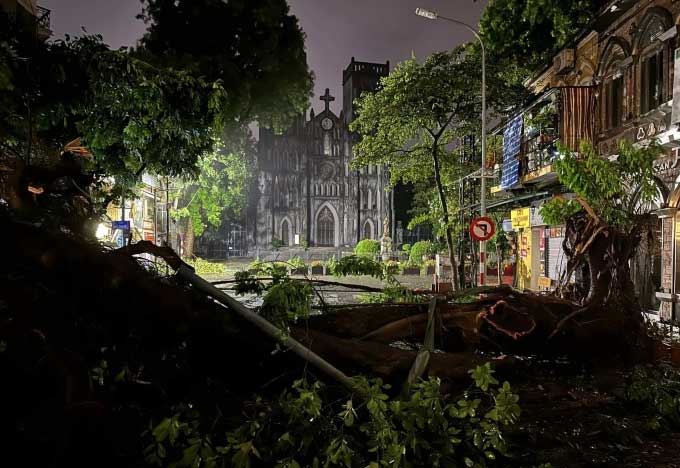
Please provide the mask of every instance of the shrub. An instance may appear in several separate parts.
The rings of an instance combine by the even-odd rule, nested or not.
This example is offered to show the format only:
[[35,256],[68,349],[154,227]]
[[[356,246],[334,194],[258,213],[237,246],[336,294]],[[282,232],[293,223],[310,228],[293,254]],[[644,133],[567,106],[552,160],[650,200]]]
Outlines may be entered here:
[[360,255],[376,255],[380,253],[380,242],[376,240],[368,239],[364,239],[357,244],[354,250],[355,254]]
[[283,246],[284,245],[283,243],[280,239],[276,238],[272,238],[271,244],[273,249],[276,250],[277,250]]
[[401,262],[401,267],[400,269],[402,272],[407,269],[412,268],[420,268],[422,262],[418,263],[419,262],[415,262],[410,259],[409,260]]
[[410,261],[415,263],[422,264],[422,257],[426,255],[429,256],[434,255],[437,251],[437,245],[430,241],[419,241],[414,244],[411,248],[409,258]]
[[401,248],[403,252],[409,253],[411,251],[412,245],[410,244],[403,244]]
[[264,263],[258,258],[249,264],[247,268],[248,271],[258,272],[261,271],[264,266]]
[[338,263],[338,261],[335,256],[333,256],[326,262],[326,266],[331,275],[334,271]]
[[364,275],[382,279],[384,278],[384,273],[383,266],[379,263],[370,258],[363,256],[351,255],[353,256],[347,256],[336,262],[331,273],[335,276],[339,277],[350,276],[359,276]]
[[303,261],[300,257],[296,256],[295,256],[288,262],[293,269],[307,269],[308,267],[307,263]]
[[388,261],[383,263],[384,269],[386,275],[395,275],[401,273],[402,269],[400,264],[398,261],[390,260]]
[[195,271],[199,276],[206,275],[218,275],[226,273],[226,268],[224,264],[219,262],[212,262],[196,257],[196,260],[186,260],[186,263],[193,267]]

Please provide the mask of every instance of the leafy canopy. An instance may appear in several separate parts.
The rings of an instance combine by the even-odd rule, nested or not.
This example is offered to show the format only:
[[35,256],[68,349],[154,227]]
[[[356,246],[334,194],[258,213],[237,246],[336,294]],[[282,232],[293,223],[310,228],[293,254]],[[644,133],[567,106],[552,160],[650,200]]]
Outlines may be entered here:
[[480,21],[481,33],[488,49],[495,58],[508,58],[513,62],[535,69],[548,64],[554,54],[573,40],[592,20],[598,7],[605,2],[598,0],[492,0],[484,12]]
[[207,227],[219,228],[225,215],[238,216],[245,207],[246,203],[248,184],[252,177],[253,161],[252,146],[250,141],[241,142],[227,146],[223,140],[219,140],[213,151],[202,156],[198,163],[198,176],[184,181],[180,186],[180,194],[183,205],[174,215],[181,219],[191,218],[195,236],[201,236]]
[[[452,227],[441,221],[446,215],[436,181],[438,171],[445,193],[460,178],[477,168],[462,163],[454,153],[456,139],[465,136],[479,134],[481,125],[481,58],[479,48],[465,45],[450,52],[435,53],[421,64],[414,58],[400,63],[390,75],[382,79],[380,88],[376,92],[364,94],[358,102],[358,116],[351,128],[363,137],[354,148],[355,152],[354,166],[364,166],[368,164],[384,164],[389,167],[392,185],[400,181],[415,184],[416,223],[429,222],[440,227],[441,232]],[[488,109],[500,112],[521,102],[526,98],[526,91],[521,84],[522,74],[514,67],[489,62],[487,69],[487,93]],[[455,197],[446,194],[449,204],[455,206]],[[435,156],[438,160],[437,168],[433,165]]]
[[[434,145],[441,152],[445,152],[446,146],[458,137],[479,132],[481,108],[481,66],[479,53],[474,46],[456,48],[453,52],[442,52],[433,54],[420,64],[413,58],[400,63],[390,75],[382,79],[380,88],[374,93],[365,93],[358,102],[358,115],[351,128],[361,134],[362,139],[355,147],[357,155],[354,164],[359,167],[371,163],[389,163],[393,181],[401,179],[407,182],[415,182],[430,174],[431,156]],[[489,64],[487,79],[488,108],[504,109],[522,100],[526,94],[521,82],[511,79],[512,71]]]
[[542,206],[541,213],[547,223],[555,225],[562,224],[572,215],[583,209],[584,202],[606,223],[613,226],[626,227],[632,220],[633,204],[638,201],[645,202],[652,201],[658,192],[654,174],[653,161],[662,154],[662,149],[655,140],[646,147],[636,147],[626,140],[620,140],[618,160],[613,161],[599,156],[592,144],[586,142],[582,143],[580,153],[576,154],[564,147],[559,148],[561,156],[554,164],[561,183],[584,201],[557,198]]
[[143,0],[144,8],[141,17],[149,27],[142,40],[139,53],[152,55],[154,61],[187,71],[208,81],[219,81],[228,93],[224,109],[225,123],[245,124],[257,119],[262,125],[282,127],[306,108],[312,91],[313,75],[308,69],[304,41],[305,37],[295,16],[291,15],[286,0]]
[[[214,137],[220,129],[224,91],[219,83],[210,83],[181,71],[157,67],[131,55],[125,50],[110,50],[99,36],[83,36],[38,45],[32,53],[28,66],[15,55],[23,52],[19,48],[9,62],[12,80],[5,90],[0,89],[0,102],[4,103],[0,112],[0,153],[24,159],[28,153],[27,140],[30,125],[33,136],[30,161],[57,159],[67,143],[79,137],[92,154],[92,158],[85,160],[85,170],[101,178],[113,177],[119,187],[130,187],[144,171],[166,176],[177,176],[195,173],[198,160],[202,154],[212,149]],[[30,103],[32,118],[28,123],[26,102]]]

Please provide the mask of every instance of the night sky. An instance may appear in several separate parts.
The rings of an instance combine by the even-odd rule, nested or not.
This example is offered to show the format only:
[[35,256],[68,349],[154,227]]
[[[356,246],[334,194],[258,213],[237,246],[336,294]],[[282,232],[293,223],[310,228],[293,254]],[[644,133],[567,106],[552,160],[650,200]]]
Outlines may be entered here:
[[[318,98],[327,86],[336,99],[331,108],[338,114],[342,104],[341,92],[342,71],[354,56],[358,61],[390,62],[391,67],[414,52],[419,60],[433,52],[447,49],[473,38],[468,31],[453,24],[440,21],[431,21],[415,16],[414,11],[417,6],[436,10],[440,13],[475,25],[488,1],[458,0],[289,0],[292,13],[298,17],[307,37],[308,60],[310,67],[316,74],[316,96],[311,103],[318,112],[324,105]],[[80,35],[84,26],[89,33],[101,33],[105,41],[114,48],[134,44],[144,31],[144,24],[134,18],[141,10],[140,0],[38,0],[40,5],[52,10],[52,28],[57,38],[65,34]]]

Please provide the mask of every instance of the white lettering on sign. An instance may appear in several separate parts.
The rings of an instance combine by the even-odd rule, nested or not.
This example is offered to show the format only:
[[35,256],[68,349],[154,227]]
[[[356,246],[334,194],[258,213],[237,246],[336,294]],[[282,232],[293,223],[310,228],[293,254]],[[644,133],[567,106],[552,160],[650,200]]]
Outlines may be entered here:
[[654,171],[657,173],[661,173],[669,171],[676,168],[680,165],[680,148],[672,148],[672,156],[654,161],[653,164]]

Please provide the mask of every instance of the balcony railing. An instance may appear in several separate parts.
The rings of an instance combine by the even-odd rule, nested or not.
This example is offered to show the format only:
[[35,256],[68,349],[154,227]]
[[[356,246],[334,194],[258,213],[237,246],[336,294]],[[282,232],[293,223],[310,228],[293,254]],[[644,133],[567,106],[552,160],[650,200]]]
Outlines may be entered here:
[[38,29],[44,31],[51,32],[50,28],[51,24],[51,10],[37,5],[37,11],[36,22]]
[[559,138],[551,131],[549,132],[542,132],[526,140],[523,144],[522,153],[520,157],[521,165],[525,169],[522,175],[529,174],[540,170],[550,165],[554,160],[557,155],[557,145]]
[[[506,154],[508,149],[504,146],[505,150],[503,164],[497,164],[502,179],[502,167],[513,170],[512,181],[505,180],[504,188],[508,188],[510,184],[530,183],[544,178],[543,170],[550,172],[549,167],[557,155],[556,147],[559,140],[559,130],[561,125],[558,108],[560,97],[560,89],[554,89],[545,93],[521,113],[521,127],[517,122],[518,117],[512,120],[507,127],[500,128],[499,133],[504,136],[504,145],[506,145],[509,137],[516,152],[512,157],[512,153]],[[514,159],[519,160],[519,170],[507,162]]]

